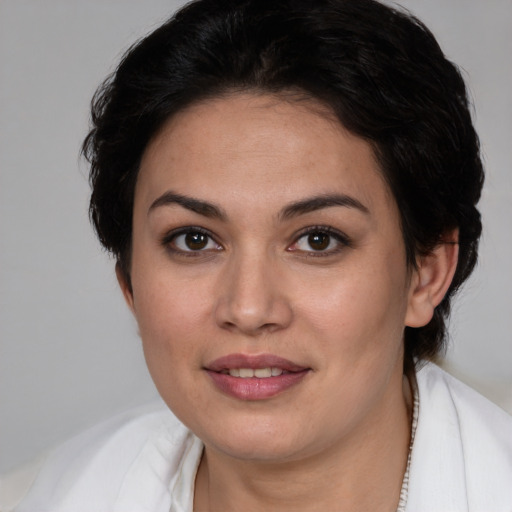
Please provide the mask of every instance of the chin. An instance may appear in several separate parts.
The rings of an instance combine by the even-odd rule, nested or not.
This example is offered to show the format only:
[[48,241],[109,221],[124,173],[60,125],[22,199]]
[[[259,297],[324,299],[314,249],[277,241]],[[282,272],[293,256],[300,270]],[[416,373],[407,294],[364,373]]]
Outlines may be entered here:
[[[212,428],[196,431],[197,435],[203,440],[206,446],[233,458],[241,460],[267,462],[284,462],[298,459],[310,452],[314,451],[308,440],[304,435],[304,423],[297,419],[290,423],[289,418],[282,421],[275,417],[257,418],[253,416],[249,418],[240,417],[234,418]],[[230,423],[232,427],[227,428]]]
[[268,463],[288,462],[298,459],[304,447],[291,442],[285,435],[274,436],[257,435],[245,435],[231,439],[228,443],[224,438],[217,444],[211,445],[211,448],[235,459],[255,462]]

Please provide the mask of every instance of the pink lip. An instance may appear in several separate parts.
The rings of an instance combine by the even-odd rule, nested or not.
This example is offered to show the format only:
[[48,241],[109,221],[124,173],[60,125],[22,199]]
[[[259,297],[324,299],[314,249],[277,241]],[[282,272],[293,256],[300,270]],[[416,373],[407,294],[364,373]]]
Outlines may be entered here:
[[[308,374],[310,369],[296,364],[290,361],[274,355],[268,354],[256,355],[232,354],[215,360],[207,365],[205,369],[215,385],[222,392],[228,395],[241,400],[262,400],[270,398],[301,382],[304,377]],[[248,368],[255,369],[273,367],[282,369],[285,373],[278,376],[266,378],[244,378],[234,377],[220,372],[236,368]]]

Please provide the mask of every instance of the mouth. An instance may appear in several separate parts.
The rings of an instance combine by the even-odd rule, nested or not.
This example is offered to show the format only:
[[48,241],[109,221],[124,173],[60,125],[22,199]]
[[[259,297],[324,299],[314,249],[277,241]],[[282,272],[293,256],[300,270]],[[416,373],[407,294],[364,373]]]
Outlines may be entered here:
[[204,368],[212,380],[217,389],[230,396],[242,400],[261,400],[270,398],[283,392],[300,383],[311,369],[294,363],[290,361],[271,354],[265,354],[256,356],[240,354],[232,354],[218,359],[210,363]]
[[281,375],[284,373],[292,373],[277,367],[268,367],[264,368],[258,368],[254,369],[250,368],[239,368],[223,369],[220,373],[232,376],[238,378],[252,378],[256,377],[261,379],[266,378],[276,377]]

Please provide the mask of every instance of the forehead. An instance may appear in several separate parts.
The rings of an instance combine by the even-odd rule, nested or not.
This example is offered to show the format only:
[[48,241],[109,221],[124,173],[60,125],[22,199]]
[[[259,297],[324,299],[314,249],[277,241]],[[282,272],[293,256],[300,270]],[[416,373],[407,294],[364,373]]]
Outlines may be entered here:
[[235,201],[247,205],[259,200],[278,205],[301,197],[336,192],[355,195],[362,203],[370,205],[379,201],[389,202],[391,197],[370,144],[347,131],[324,106],[313,101],[291,101],[272,95],[237,94],[195,104],[171,118],[149,144],[143,156],[136,191],[136,202],[148,203],[167,188],[179,193],[189,194],[217,202]]

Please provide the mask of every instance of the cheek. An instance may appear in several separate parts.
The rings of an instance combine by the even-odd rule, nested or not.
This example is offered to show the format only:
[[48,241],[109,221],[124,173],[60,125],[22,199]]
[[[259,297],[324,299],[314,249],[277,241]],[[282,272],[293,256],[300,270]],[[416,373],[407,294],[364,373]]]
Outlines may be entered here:
[[380,265],[351,267],[350,272],[341,271],[336,275],[316,282],[316,293],[300,294],[303,298],[296,307],[300,309],[299,317],[306,318],[318,338],[323,340],[330,345],[331,349],[337,351],[342,350],[345,358],[353,360],[363,356],[367,357],[371,351],[379,354],[393,346],[397,347],[401,346],[407,300],[403,269],[392,262],[383,261]]
[[168,369],[172,364],[173,372],[185,367],[184,363],[195,362],[200,340],[207,338],[207,319],[211,317],[211,292],[203,286],[193,286],[189,282],[182,282],[175,273],[155,269],[150,272],[142,272],[134,277],[133,282],[135,313],[147,363],[155,382],[168,374]]
[[160,394],[177,416],[186,422],[189,414],[189,402],[201,403],[200,388],[197,387],[197,379],[201,377],[202,357],[201,342],[208,339],[204,318],[207,314],[203,294],[187,293],[176,283],[167,281],[165,287],[161,285],[153,286],[148,281],[140,290],[139,300],[136,304],[136,315],[143,347],[144,355],[149,372]]
[[[176,287],[171,282],[164,285],[157,285],[155,290],[147,290],[139,288],[139,296],[135,298],[135,311],[141,334],[146,333],[156,340],[161,341],[175,333],[186,332],[202,321],[206,305],[201,297]],[[138,290],[134,287],[136,294]],[[146,287],[151,286],[147,283]]]

